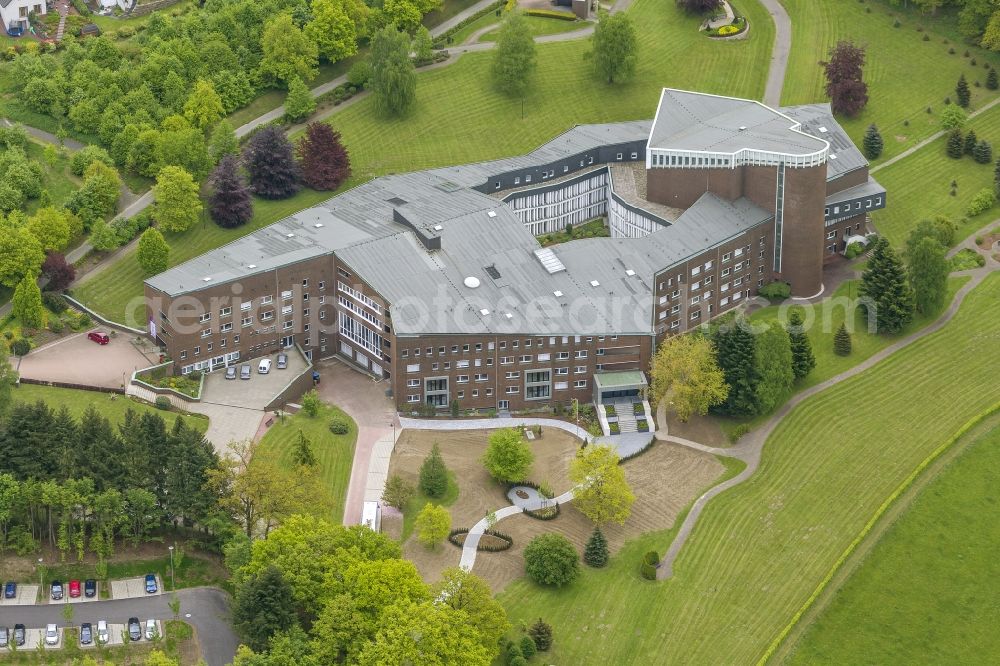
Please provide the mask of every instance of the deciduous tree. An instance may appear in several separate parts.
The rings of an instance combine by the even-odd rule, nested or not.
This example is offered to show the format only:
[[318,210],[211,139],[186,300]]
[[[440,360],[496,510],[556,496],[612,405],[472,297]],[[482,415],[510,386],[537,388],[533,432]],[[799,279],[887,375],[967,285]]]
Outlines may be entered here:
[[151,227],[145,230],[139,240],[137,252],[137,259],[140,266],[146,276],[154,275],[163,272],[168,266],[169,246],[159,230]]
[[307,126],[305,135],[299,140],[296,149],[302,173],[302,178],[306,185],[317,190],[335,190],[350,177],[351,173],[349,154],[342,144],[339,132],[334,131],[331,126],[325,123],[314,122]]
[[253,206],[249,187],[239,169],[237,159],[232,155],[225,155],[213,172],[210,183],[212,188],[212,192],[209,199],[209,213],[213,220],[220,226],[224,228],[233,228],[243,225],[253,217]]
[[[967,115],[965,111],[956,105],[951,104],[947,104],[940,114],[939,122],[943,130],[960,130],[965,124],[967,120]],[[961,149],[961,140],[962,136],[959,131],[960,146]]]
[[483,464],[491,476],[499,482],[509,482],[522,481],[526,479],[533,463],[534,456],[529,446],[522,436],[520,431],[514,428],[507,428],[494,431],[489,437],[489,445],[482,459]]
[[371,51],[372,76],[368,87],[373,93],[376,110],[383,115],[403,116],[412,108],[415,101],[416,87],[416,76],[413,64],[409,57],[409,40],[406,34],[400,32],[392,25],[388,25],[376,34],[372,42]]
[[68,263],[65,259],[64,255],[56,252],[49,252],[41,267],[41,274],[49,279],[45,287],[47,291],[61,291],[67,287],[75,278],[75,269],[72,264]]
[[284,199],[298,191],[299,170],[293,155],[292,145],[279,128],[271,126],[259,131],[249,140],[244,153],[246,167],[249,174],[251,192],[265,199]]
[[775,323],[768,326],[756,335],[754,354],[757,399],[760,413],[770,412],[789,391],[794,380],[793,365],[793,357],[788,333],[784,327]]
[[40,209],[27,220],[27,227],[30,233],[37,239],[43,250],[59,252],[65,249],[72,238],[82,233],[82,221],[66,209],[59,209],[49,206]]
[[596,73],[601,79],[609,84],[620,83],[633,78],[636,69],[638,45],[637,34],[629,16],[622,12],[614,14],[602,11],[592,37],[592,50],[588,55],[593,61]]
[[382,666],[386,664],[467,664],[471,666],[487,666],[491,661],[492,653],[481,644],[478,636],[462,625],[466,618],[463,612],[429,601],[419,603],[397,604],[388,607],[380,618],[376,640],[368,642],[358,655],[355,663],[359,666]]
[[677,4],[685,10],[691,13],[702,14],[709,12],[713,12],[721,6],[721,0],[676,0]]
[[178,166],[166,166],[158,174],[153,190],[154,196],[154,218],[163,230],[175,233],[184,232],[198,221],[202,212],[202,203],[199,197],[199,188],[189,172]]
[[886,238],[882,237],[875,241],[867,267],[863,272],[859,295],[866,299],[865,306],[870,315],[873,308],[878,332],[888,334],[896,333],[912,319],[914,307],[912,291],[907,281],[904,266]]
[[428,502],[418,514],[415,521],[415,529],[417,533],[418,540],[427,547],[432,548],[445,540],[451,528],[451,516],[445,508]]
[[290,14],[286,12],[278,15],[266,24],[261,39],[262,56],[259,66],[259,70],[264,79],[272,83],[286,83],[296,76],[303,80],[312,80],[317,72],[318,49],[316,43],[295,25]]
[[199,79],[195,83],[187,100],[184,105],[184,116],[195,128],[204,131],[222,118],[225,112],[221,99],[210,81],[203,79]]
[[848,41],[840,41],[830,50],[830,61],[821,63],[824,68],[827,80],[826,93],[831,99],[831,106],[834,113],[842,113],[849,116],[856,115],[868,102],[867,86],[863,80],[863,68],[865,61],[865,50]]
[[453,567],[444,570],[441,575],[442,579],[431,587],[431,598],[440,599],[452,609],[463,612],[467,617],[467,623],[478,635],[483,646],[489,650],[495,652],[501,638],[509,631],[510,627],[504,607],[494,599],[492,592],[484,580],[469,572],[457,567]]
[[592,445],[578,451],[570,466],[569,477],[574,484],[574,506],[598,526],[610,522],[624,524],[630,514],[635,497],[626,481],[623,468],[619,464],[619,456],[611,447],[604,445]]
[[559,587],[573,582],[579,576],[579,556],[572,544],[565,536],[557,533],[548,533],[534,537],[525,548],[524,555],[527,576],[539,584]]
[[223,119],[216,124],[211,133],[207,147],[208,153],[213,164],[217,164],[227,155],[231,155],[235,156],[239,154],[239,145],[232,125],[228,120]]
[[942,306],[947,289],[947,278],[951,268],[946,257],[946,248],[936,238],[925,236],[913,244],[912,248],[907,250],[906,259],[910,286],[913,292],[914,302],[917,311],[926,314],[933,313]]
[[652,377],[651,398],[656,405],[663,399],[675,410],[680,420],[685,423],[694,412],[704,415],[710,407],[721,404],[726,398],[728,391],[723,372],[718,368],[712,343],[704,337],[693,335],[669,337],[661,344],[652,361],[651,373]]
[[39,242],[25,227],[0,224],[0,283],[11,288],[15,287],[26,274],[36,275],[39,270],[45,256]]
[[319,55],[332,63],[348,58],[357,52],[358,35],[355,23],[346,10],[344,2],[336,0],[313,0],[311,7],[313,19],[305,25],[304,34],[316,44]]
[[296,123],[303,120],[313,113],[316,107],[316,100],[311,94],[310,90],[302,80],[296,76],[291,79],[288,84],[288,93],[285,100],[284,106],[286,119]]
[[508,14],[500,29],[493,55],[491,70],[494,82],[498,89],[508,95],[515,97],[523,97],[528,89],[531,77],[536,67],[536,57],[534,41],[526,20],[523,15],[516,11]]

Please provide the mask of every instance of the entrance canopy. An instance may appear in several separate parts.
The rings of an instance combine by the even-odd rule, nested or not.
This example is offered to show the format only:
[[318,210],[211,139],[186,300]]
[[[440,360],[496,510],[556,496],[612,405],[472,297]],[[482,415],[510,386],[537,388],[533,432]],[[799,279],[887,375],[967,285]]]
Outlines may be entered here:
[[594,403],[598,404],[617,399],[640,398],[644,396],[648,384],[643,371],[633,371],[606,372],[594,374]]

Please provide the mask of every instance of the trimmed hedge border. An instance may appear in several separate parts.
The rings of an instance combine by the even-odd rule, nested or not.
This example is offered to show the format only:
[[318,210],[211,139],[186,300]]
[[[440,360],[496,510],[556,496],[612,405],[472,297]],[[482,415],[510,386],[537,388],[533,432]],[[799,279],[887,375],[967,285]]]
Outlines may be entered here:
[[[489,529],[484,531],[483,535],[489,535],[504,541],[506,545],[501,547],[484,546],[481,540],[477,547],[477,551],[490,552],[500,552],[511,548],[513,544],[513,539],[508,534]],[[460,535],[466,535],[470,532],[469,528],[452,529],[448,536],[448,541],[459,548],[464,548],[464,544],[457,541],[456,537]]]
[[771,643],[762,657],[758,660],[757,665],[762,666],[770,659],[804,615],[824,591],[839,570],[893,503],[907,490],[926,468],[952,446],[971,429],[1000,410],[1000,401],[991,407],[975,416],[964,424],[960,429],[926,457],[899,485],[878,508],[873,515],[836,561],[826,575],[784,628]]
[[[535,519],[544,521],[553,520],[559,516],[561,509],[559,504],[555,502],[552,506],[537,510],[529,510],[523,507],[522,510],[523,514]],[[550,512],[548,513],[541,513],[543,512]]]
[[648,444],[641,449],[633,453],[619,459],[619,465],[625,462],[633,459],[643,454],[651,449],[656,440],[655,436],[651,436]]
[[447,44],[450,37],[457,33],[466,26],[488,14],[493,13],[504,6],[504,0],[498,0],[470,16],[436,37],[433,41],[434,48],[439,48],[443,45]]
[[550,18],[567,21],[575,21],[579,19],[575,14],[571,13],[544,9],[530,9],[525,11],[526,15],[546,18]]

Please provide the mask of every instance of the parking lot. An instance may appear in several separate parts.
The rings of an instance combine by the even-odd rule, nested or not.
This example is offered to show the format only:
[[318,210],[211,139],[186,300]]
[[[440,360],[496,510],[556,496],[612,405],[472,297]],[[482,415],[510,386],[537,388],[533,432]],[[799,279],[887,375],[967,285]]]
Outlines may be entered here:
[[59,629],[58,643],[54,645],[47,645],[44,640],[45,628],[27,628],[25,632],[25,644],[18,649],[22,651],[27,650],[36,650],[40,644],[45,649],[58,649],[62,647],[63,639],[63,630]]
[[[225,380],[225,369],[217,370],[206,375],[203,391],[202,402],[258,410],[263,410],[287,385],[309,367],[306,361],[296,349],[286,350],[288,358],[288,369],[277,369],[277,353],[235,364],[237,379]],[[262,376],[258,371],[261,358],[269,358],[272,362],[270,371]],[[251,375],[249,380],[240,379],[240,369],[245,362],[251,366]]]
[[0,606],[31,605],[37,603],[39,587],[38,585],[32,585],[18,584],[16,592],[16,598],[8,599],[0,597]]
[[157,592],[148,594],[145,589],[145,577],[139,577],[110,581],[111,591],[111,598],[115,600],[120,599],[151,597],[161,594],[163,589],[162,582],[157,575]]
[[43,381],[58,382],[117,389],[129,381],[132,371],[153,365],[159,357],[147,357],[130,342],[132,336],[122,333],[112,336],[108,344],[100,345],[88,339],[87,331],[64,338],[34,350],[22,359],[18,368],[16,358],[11,358],[21,377]]
[[[58,627],[58,642],[54,645],[47,645],[44,640],[45,628],[25,628],[25,645],[18,647],[19,651],[32,650],[37,650],[40,645],[45,649],[59,649],[63,647],[64,633],[64,627]],[[119,646],[124,644],[124,638],[127,632],[127,625],[123,623],[108,623],[108,639],[106,646]],[[91,622],[93,638],[91,644],[79,646],[84,649],[97,648],[97,622]],[[155,620],[157,637],[163,637],[163,621]],[[142,637],[140,641],[148,640],[145,635],[146,619],[140,618]],[[78,629],[81,624],[77,623],[73,626]]]

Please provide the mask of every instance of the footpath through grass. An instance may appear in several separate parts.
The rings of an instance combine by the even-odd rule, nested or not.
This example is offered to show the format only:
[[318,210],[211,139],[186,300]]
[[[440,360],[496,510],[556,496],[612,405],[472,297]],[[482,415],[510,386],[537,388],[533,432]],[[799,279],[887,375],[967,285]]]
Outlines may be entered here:
[[[971,89],[973,110],[997,96],[997,91],[986,90],[987,63],[1000,68],[1000,55],[963,43],[953,15],[929,16],[921,14],[915,2],[906,8],[875,0],[860,2],[856,0],[782,0],[792,22],[793,44],[783,89],[782,103],[788,105],[827,101],[823,69],[818,63],[829,58],[829,49],[839,40],[849,40],[866,48],[865,80],[869,87],[869,102],[858,118],[837,118],[859,147],[867,125],[876,122],[884,138],[885,148],[881,161],[893,156],[937,131],[945,97],[955,98],[955,86],[961,74],[965,74]],[[887,186],[890,206],[897,206],[903,199]],[[984,87],[974,87],[978,80]],[[893,27],[897,19],[901,27]]]
[[[338,525],[342,520],[357,436],[357,426],[347,414],[335,407],[322,405],[318,416],[310,417],[303,412],[278,420],[259,443],[260,451],[276,453],[279,463],[291,467],[293,463],[293,454],[300,430],[312,444],[313,451],[317,459],[320,479],[325,483],[334,501],[334,513],[330,519]],[[335,418],[344,419],[349,425],[349,433],[335,436],[329,429],[330,421]]]
[[1000,540],[1000,523],[996,519],[996,471],[1000,466],[1000,428],[976,437],[965,451],[918,495],[911,507],[894,524],[803,637],[786,663],[799,664],[893,663],[979,664],[1000,653],[1000,635],[996,630],[1000,617],[996,600],[1000,592],[1000,561],[996,556],[996,545]]
[[[993,275],[969,295],[956,318],[940,331],[909,346],[873,368],[806,401],[785,418],[767,442],[759,469],[749,481],[711,500],[674,566],[674,579],[662,584],[636,585],[626,583],[643,548],[631,550],[632,564],[617,563],[606,573],[588,571],[583,582],[555,592],[518,581],[501,596],[515,621],[544,617],[554,625],[556,641],[553,663],[648,663],[709,664],[754,663],[797,610],[883,500],[933,450],[973,416],[996,401],[995,378],[1000,351],[1000,275]],[[601,577],[585,596],[576,593],[592,577]],[[670,541],[665,537],[654,544],[661,553]],[[946,401],[944,408],[930,408],[930,401]]]

